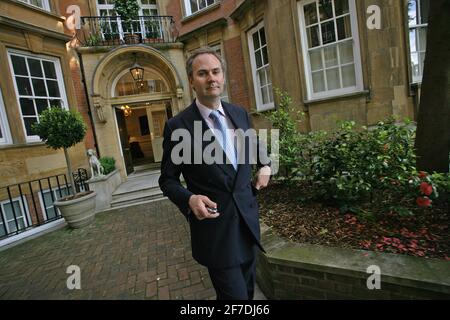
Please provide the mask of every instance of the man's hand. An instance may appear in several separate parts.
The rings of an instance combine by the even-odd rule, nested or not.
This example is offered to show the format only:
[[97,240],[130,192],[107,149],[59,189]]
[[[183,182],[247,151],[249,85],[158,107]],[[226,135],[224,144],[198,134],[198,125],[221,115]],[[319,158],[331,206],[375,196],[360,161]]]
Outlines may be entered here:
[[198,220],[202,220],[206,218],[216,218],[220,215],[218,212],[216,213],[209,212],[206,207],[212,208],[213,209],[217,209],[217,204],[209,199],[207,196],[201,195],[192,195],[189,199],[189,205],[192,211]]
[[271,168],[269,166],[265,166],[261,168],[260,168],[256,174],[256,180],[254,185],[257,190],[267,187],[268,184],[270,179],[271,172]]

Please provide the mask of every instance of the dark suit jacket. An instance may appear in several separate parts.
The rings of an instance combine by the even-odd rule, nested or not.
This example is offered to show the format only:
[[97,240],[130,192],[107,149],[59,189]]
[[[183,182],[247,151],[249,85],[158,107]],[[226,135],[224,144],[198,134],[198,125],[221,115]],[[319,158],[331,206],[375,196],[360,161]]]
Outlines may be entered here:
[[[210,142],[192,141],[192,148],[190,154],[191,164],[174,164],[170,156],[172,150],[179,141],[171,141],[171,135],[174,130],[181,128],[187,129],[194,138],[194,121],[201,121],[203,132],[210,129],[202,117],[195,102],[177,115],[166,122],[164,130],[163,155],[159,184],[164,194],[174,203],[187,218],[190,223],[192,252],[194,259],[207,267],[220,268],[242,264],[252,258],[255,244],[264,250],[260,244],[260,233],[258,207],[256,192],[251,183],[252,175],[252,169],[247,160],[245,164],[239,164],[236,172],[231,164],[192,164],[194,154],[202,151]],[[199,220],[190,212],[189,199],[192,194],[206,195],[213,201],[217,203],[220,215],[216,218]],[[236,128],[246,130],[252,127],[250,119],[245,109],[222,101],[223,109]],[[180,173],[184,177],[187,189],[180,182]],[[246,152],[248,152],[249,140],[247,140]],[[258,167],[262,166],[259,162]]]

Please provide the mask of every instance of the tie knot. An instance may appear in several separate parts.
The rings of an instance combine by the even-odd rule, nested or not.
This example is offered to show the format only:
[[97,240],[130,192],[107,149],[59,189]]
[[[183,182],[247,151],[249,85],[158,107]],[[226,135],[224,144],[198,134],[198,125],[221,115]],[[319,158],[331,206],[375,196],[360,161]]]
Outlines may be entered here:
[[209,117],[213,120],[215,121],[219,120],[219,118],[220,114],[218,110],[214,110],[210,113]]

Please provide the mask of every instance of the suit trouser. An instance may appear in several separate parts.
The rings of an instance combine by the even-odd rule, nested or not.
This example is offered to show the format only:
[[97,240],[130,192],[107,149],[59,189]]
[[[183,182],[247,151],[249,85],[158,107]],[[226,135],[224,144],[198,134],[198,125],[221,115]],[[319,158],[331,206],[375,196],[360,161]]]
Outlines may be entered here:
[[254,291],[256,276],[256,257],[247,262],[235,267],[217,269],[213,268],[208,268],[209,274],[217,295],[217,300],[252,300],[254,295]]

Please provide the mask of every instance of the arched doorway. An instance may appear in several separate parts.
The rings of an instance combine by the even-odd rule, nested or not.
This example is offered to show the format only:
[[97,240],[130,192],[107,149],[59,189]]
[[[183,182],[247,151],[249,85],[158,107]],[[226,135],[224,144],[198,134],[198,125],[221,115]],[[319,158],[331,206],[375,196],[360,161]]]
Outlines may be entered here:
[[[93,75],[92,89],[94,101],[100,101],[96,104],[101,106],[105,114],[103,122],[99,121],[95,128],[102,133],[99,139],[99,146],[102,154],[114,154],[118,166],[126,176],[145,167],[158,167],[162,157],[162,136],[165,121],[178,112],[183,104],[182,87],[178,74],[170,61],[160,52],[153,48],[145,46],[128,46],[110,52],[98,65]],[[137,61],[144,71],[144,78],[138,83],[132,78],[130,70]],[[115,146],[110,145],[114,141]]]

